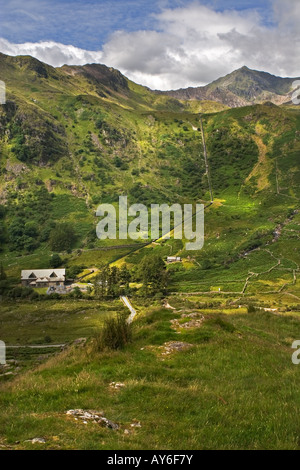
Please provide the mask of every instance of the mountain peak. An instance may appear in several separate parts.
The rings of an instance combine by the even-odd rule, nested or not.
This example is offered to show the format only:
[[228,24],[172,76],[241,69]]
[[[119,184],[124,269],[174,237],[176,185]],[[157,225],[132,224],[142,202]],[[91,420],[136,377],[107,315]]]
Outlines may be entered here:
[[219,102],[230,107],[238,107],[256,104],[260,104],[268,101],[276,105],[280,105],[291,101],[292,87],[295,78],[284,78],[275,76],[265,72],[253,70],[245,65],[229,74],[216,80],[210,84],[205,86],[171,91],[163,93],[178,99],[189,100],[209,100]]

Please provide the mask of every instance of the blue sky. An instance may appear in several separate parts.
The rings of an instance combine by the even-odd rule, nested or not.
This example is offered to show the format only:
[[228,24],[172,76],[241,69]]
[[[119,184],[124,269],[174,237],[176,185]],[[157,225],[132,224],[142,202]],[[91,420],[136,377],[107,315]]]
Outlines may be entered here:
[[[117,30],[133,31],[148,29],[158,29],[153,15],[158,13],[164,8],[188,5],[192,1],[180,0],[156,0],[152,1],[146,0],[16,0],[10,1],[0,0],[0,36],[13,43],[36,42],[50,40],[65,44],[71,44],[80,48],[92,50],[97,50],[107,41],[112,33]],[[222,11],[229,9],[242,10],[257,8],[268,21],[270,2],[253,0],[205,0],[200,3],[213,6],[215,10]]]
[[53,66],[60,66],[65,63],[81,65],[85,63],[100,62],[118,69],[133,80],[153,88],[166,89],[203,85],[244,65],[282,76],[300,76],[298,61],[300,50],[300,0],[152,0],[32,0],[0,0],[0,51],[10,55],[29,54]]
[[124,29],[128,31],[150,27],[152,20],[151,13],[158,11],[157,4],[144,0],[90,0],[86,1],[78,0],[19,0],[7,1],[0,0],[1,13],[0,20],[0,26],[1,36],[12,42],[20,43],[25,42],[36,42],[46,40],[51,40],[66,44],[71,44],[78,47],[92,50],[101,47],[112,32],[118,29]]

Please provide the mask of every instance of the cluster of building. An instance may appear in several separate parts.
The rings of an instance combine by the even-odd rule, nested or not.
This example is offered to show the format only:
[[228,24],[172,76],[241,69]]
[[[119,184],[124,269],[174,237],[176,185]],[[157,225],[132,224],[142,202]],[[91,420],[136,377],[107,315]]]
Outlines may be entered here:
[[[83,291],[87,291],[88,286],[93,286],[90,284],[83,286],[79,284],[73,284],[73,280],[66,280],[66,270],[64,267],[59,269],[48,269],[26,270],[21,270],[21,282],[23,287],[42,288],[48,288],[48,293],[56,292],[61,294],[70,292],[72,290],[76,287]],[[167,263],[181,262],[183,260],[181,258],[176,256],[172,257],[167,257]]]

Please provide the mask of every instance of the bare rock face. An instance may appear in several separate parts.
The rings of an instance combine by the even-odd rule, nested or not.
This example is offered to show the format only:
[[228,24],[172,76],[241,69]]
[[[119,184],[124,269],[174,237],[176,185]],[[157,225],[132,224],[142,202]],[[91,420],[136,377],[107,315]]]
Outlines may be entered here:
[[30,171],[29,170],[28,167],[23,163],[18,164],[16,163],[12,163],[8,160],[6,165],[6,169],[7,171],[12,173],[16,176],[19,176],[21,173]]
[[263,103],[268,102],[272,105],[280,105],[290,102],[292,93],[292,84],[297,79],[277,77],[265,72],[255,71],[245,66],[205,86],[195,87],[191,87],[184,89],[165,91],[156,91],[156,93],[167,95],[176,99],[185,100],[196,100],[201,101],[206,100],[210,100],[221,103],[231,108]]
[[119,425],[109,420],[105,417],[104,416],[102,411],[85,410],[81,409],[77,409],[73,410],[68,410],[65,415],[72,416],[77,420],[82,420],[85,425],[89,422],[97,423],[100,425],[114,430],[119,429]]

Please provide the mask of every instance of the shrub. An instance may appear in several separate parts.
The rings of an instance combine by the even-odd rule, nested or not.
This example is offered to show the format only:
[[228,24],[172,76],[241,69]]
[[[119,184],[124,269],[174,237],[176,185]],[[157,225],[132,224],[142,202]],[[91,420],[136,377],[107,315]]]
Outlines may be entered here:
[[75,298],[82,298],[83,296],[83,295],[79,287],[77,286],[75,286],[75,287],[71,293],[70,292],[70,297]]
[[252,304],[249,304],[247,308],[248,313],[253,313],[257,312],[257,308]]
[[51,258],[50,259],[50,267],[55,269],[62,265],[63,262],[61,258],[58,254],[53,254]]
[[88,267],[85,265],[75,265],[68,268],[67,269],[67,278],[74,279],[85,269]]
[[30,287],[24,287],[19,286],[15,287],[8,292],[8,297],[12,299],[22,298],[23,299],[32,299],[37,297],[39,295]]
[[104,323],[103,327],[100,333],[96,338],[96,346],[98,351],[109,350],[116,350],[123,349],[132,339],[132,327],[128,323],[126,319],[126,315],[120,313],[115,317],[111,318],[107,318]]
[[76,240],[76,236],[73,229],[72,225],[69,223],[60,223],[51,231],[50,238],[50,246],[53,251],[59,251],[70,250]]

